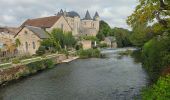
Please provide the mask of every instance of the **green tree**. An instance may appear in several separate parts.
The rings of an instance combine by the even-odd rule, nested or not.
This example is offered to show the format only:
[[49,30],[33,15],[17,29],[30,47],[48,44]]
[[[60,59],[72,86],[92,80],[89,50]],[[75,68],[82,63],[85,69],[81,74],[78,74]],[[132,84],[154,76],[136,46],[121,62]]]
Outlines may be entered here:
[[116,42],[117,40],[118,47],[122,47],[131,46],[131,43],[129,39],[131,32],[130,31],[126,29],[114,27],[116,28],[112,29],[113,33],[114,31],[114,35],[116,38]]
[[101,22],[100,20],[100,26],[99,33],[97,34],[102,34],[106,37],[107,35],[108,37],[111,32],[111,26],[110,28],[109,24],[102,20]]

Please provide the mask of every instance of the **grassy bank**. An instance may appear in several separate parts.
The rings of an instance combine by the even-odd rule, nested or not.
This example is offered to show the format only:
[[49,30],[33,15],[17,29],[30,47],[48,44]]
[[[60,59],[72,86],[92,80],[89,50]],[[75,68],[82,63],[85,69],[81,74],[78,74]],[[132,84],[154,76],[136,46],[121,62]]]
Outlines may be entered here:
[[76,53],[80,56],[79,57],[83,59],[88,58],[98,58],[102,57],[102,55],[100,51],[101,50],[95,49],[88,49],[86,50],[80,50]]

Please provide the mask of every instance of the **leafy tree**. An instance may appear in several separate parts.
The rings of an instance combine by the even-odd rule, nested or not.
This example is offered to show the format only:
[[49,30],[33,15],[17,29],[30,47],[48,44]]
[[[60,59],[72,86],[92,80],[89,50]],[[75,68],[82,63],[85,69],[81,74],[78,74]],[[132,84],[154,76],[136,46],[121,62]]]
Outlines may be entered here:
[[97,34],[102,34],[106,37],[107,36],[111,33],[111,27],[109,25],[109,23],[108,25],[105,21],[101,20],[103,21],[100,21],[100,26],[99,33]]
[[131,32],[129,30],[121,28],[115,28],[112,30],[114,33],[115,38],[116,36],[116,42],[117,40],[118,47],[122,47],[131,46],[131,43],[129,39]]
[[41,46],[45,47],[45,49],[51,52],[54,52],[59,51],[63,49],[67,49],[69,47],[74,47],[74,46],[76,43],[76,41],[74,37],[73,37],[71,32],[64,32],[60,29],[53,29],[50,35],[50,38],[48,39],[46,39],[41,42]]

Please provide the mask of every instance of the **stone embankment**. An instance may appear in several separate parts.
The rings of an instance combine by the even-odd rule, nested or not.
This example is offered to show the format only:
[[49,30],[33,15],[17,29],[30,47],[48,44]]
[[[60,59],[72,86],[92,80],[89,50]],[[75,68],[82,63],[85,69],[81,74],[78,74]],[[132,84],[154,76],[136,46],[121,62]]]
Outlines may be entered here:
[[[63,62],[67,61],[69,62],[74,60],[78,58],[79,57],[67,57],[66,55],[62,54],[59,54],[55,55],[50,55],[46,56],[45,60],[42,56],[42,59],[37,61],[36,60],[34,61],[30,59],[27,59],[31,62],[16,64],[12,64],[12,65],[8,67],[0,68],[0,85],[4,85],[4,83],[14,80],[16,80],[22,77],[31,75],[32,74],[37,73],[38,71],[46,69],[51,68],[50,65],[49,58],[50,60],[50,62],[51,60],[53,64],[65,63]],[[27,61],[27,60],[23,60],[23,61]]]

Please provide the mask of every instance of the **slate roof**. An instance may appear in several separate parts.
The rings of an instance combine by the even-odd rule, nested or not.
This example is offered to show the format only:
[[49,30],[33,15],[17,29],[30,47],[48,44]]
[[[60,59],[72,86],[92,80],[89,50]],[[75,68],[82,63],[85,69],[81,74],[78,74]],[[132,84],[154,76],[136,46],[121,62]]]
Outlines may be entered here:
[[98,12],[96,12],[93,18],[94,20],[96,17],[100,17],[99,16]]
[[33,19],[29,19],[24,22],[21,26],[22,27],[27,26],[25,25],[29,26],[32,26],[44,28],[49,28],[53,26],[60,18],[62,16],[49,16],[51,17],[46,17]]
[[15,37],[25,28],[26,28],[31,31],[41,39],[45,39],[50,37],[49,36],[48,33],[44,30],[38,27],[31,26],[27,26],[27,25],[23,27],[22,26],[22,30],[21,28],[20,31],[13,37]]
[[67,12],[67,16],[72,17],[79,17],[80,19],[80,16],[77,12],[73,11],[69,12]]
[[40,39],[44,39],[49,38],[49,35],[42,29],[38,27],[30,26],[25,26],[25,27],[37,35]]
[[87,10],[84,20],[92,20],[92,19],[88,10]]

